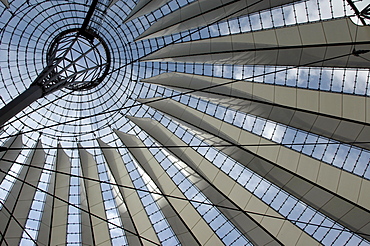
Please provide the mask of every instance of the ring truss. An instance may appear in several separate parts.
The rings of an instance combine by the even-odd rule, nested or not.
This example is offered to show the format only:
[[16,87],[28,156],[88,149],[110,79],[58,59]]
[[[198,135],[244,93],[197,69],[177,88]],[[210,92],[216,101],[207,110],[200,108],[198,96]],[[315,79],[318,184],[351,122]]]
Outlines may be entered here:
[[[370,118],[369,79],[370,49],[369,4],[365,1],[337,0],[257,0],[137,0],[94,0],[14,1],[0,0],[1,69],[0,108],[10,115],[0,129],[0,245],[295,245],[370,245]],[[41,78],[54,86],[47,94],[44,84],[39,94],[26,93]],[[18,97],[22,97],[20,110],[11,109]]]

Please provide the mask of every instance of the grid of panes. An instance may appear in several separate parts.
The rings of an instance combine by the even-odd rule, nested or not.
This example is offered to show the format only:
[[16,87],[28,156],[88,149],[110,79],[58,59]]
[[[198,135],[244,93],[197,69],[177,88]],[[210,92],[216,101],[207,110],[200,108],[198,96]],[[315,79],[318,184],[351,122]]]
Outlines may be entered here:
[[[36,242],[39,231],[41,221],[47,196],[50,196],[50,191],[48,188],[50,184],[50,179],[52,176],[53,169],[54,167],[53,163],[55,163],[56,155],[55,156],[56,151],[50,149],[45,151],[46,157],[45,161],[45,165],[41,166],[42,170],[43,169],[38,183],[37,188],[28,216],[25,226],[25,230],[20,241],[20,245],[29,245],[34,243],[37,244]],[[30,166],[28,168],[34,168],[36,167]],[[25,183],[24,185],[30,185]]]
[[[106,215],[108,222],[108,226],[111,238],[112,245],[127,245],[126,232],[122,229],[123,227],[121,219],[117,210],[117,204],[115,200],[115,195],[112,191],[113,187],[108,183],[111,183],[107,169],[107,165],[104,156],[101,152],[101,150],[94,148],[92,153],[97,164],[97,169],[99,173],[99,179],[101,187],[102,191],[102,197],[104,202],[104,206],[106,211]],[[97,145],[99,143],[93,143]]]
[[[190,131],[175,121],[165,116],[160,116],[162,113],[154,112],[158,116],[150,115],[150,116],[160,120],[163,125],[189,145],[193,147],[199,153],[248,190],[286,218],[287,219],[301,228],[325,245],[330,245],[345,242],[355,245],[365,245],[370,243],[356,234],[296,198],[255,173],[215,148],[209,146],[208,144],[197,137]],[[205,146],[203,147],[195,147],[197,146]],[[151,144],[147,144],[149,147]]]
[[[80,174],[80,162],[77,151],[71,151],[70,154],[71,167],[70,171],[73,176],[70,177],[69,199],[68,201],[69,205],[68,207],[67,224],[68,222],[67,229],[67,235],[66,244],[71,246],[74,245],[81,245],[81,212],[79,208],[81,200],[80,194],[82,187],[80,184],[82,180],[79,178]],[[72,146],[75,147],[77,146]]]
[[[188,177],[183,167],[185,165],[179,159],[165,151],[165,145],[163,149],[150,148],[149,150],[162,167],[188,200],[196,201],[191,203],[207,223],[223,242],[229,245],[252,245],[246,237],[238,230],[236,226],[231,223],[215,206],[209,205],[211,202]],[[138,128],[135,128],[135,135],[139,136],[146,146],[153,146],[157,145],[154,140]],[[208,204],[198,203],[200,202],[206,202]]]
[[173,97],[182,103],[237,127],[250,132],[284,146],[295,150],[306,155],[342,169],[354,174],[370,179],[370,152],[364,149],[351,145],[345,144],[320,136],[291,127],[249,114],[209,102],[193,96],[184,95],[180,97]]
[[[144,180],[142,176],[143,172],[139,166],[135,161],[130,155],[126,149],[122,148],[118,148],[118,152],[119,151],[128,171],[135,188],[141,190],[137,191],[137,192],[141,200],[147,214],[160,241],[164,245],[179,245],[179,241],[169,225],[166,219],[159,208],[157,204],[157,198],[150,192],[154,192],[153,184],[148,184],[147,182],[149,179]],[[117,146],[122,146],[122,143],[116,139]]]

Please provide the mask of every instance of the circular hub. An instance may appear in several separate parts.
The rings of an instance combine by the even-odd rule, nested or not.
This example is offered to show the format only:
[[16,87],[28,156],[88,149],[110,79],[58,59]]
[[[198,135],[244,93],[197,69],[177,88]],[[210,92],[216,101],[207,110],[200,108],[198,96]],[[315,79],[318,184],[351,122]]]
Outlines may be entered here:
[[48,50],[47,57],[48,66],[51,66],[53,70],[52,75],[58,82],[65,84],[65,87],[72,90],[88,90],[98,85],[105,77],[108,73],[110,66],[110,56],[108,48],[103,39],[96,33],[90,30],[82,33],[78,30],[68,30],[58,35],[53,41]]

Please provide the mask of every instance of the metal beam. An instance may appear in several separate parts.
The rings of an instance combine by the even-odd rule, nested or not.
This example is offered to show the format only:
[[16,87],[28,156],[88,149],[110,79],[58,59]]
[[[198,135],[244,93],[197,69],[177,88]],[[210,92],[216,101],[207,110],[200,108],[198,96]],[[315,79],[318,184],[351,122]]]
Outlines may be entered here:
[[85,32],[89,23],[94,12],[98,2],[98,0],[93,0],[93,1],[88,11],[83,23],[80,31],[83,32]]
[[38,85],[32,85],[21,94],[19,95],[13,100],[2,108],[0,110],[0,127],[2,127],[5,123],[24,109],[32,103],[43,96],[43,92],[42,88]]

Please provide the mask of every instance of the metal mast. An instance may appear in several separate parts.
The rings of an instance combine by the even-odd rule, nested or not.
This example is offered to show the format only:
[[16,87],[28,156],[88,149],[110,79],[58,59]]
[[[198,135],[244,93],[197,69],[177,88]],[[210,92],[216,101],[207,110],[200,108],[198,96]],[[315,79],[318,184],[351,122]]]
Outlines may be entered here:
[[28,89],[19,95],[9,103],[0,109],[0,128],[9,120],[35,101],[62,88],[67,88],[71,90],[88,90],[98,85],[105,77],[108,73],[110,66],[110,55],[108,47],[104,41],[94,30],[89,28],[89,23],[97,5],[98,1],[94,0],[80,29],[71,29],[61,32],[52,42],[48,50],[46,59],[47,65],[30,86]]

